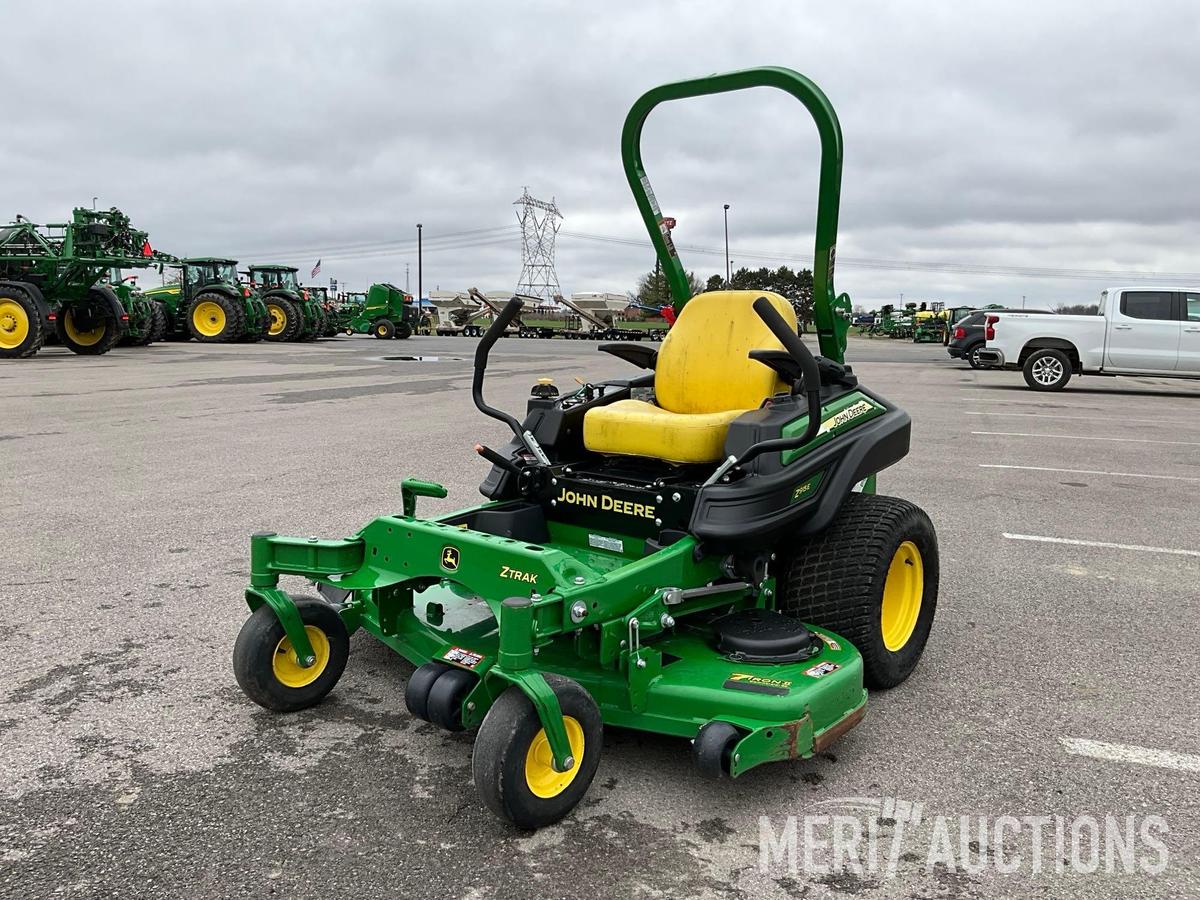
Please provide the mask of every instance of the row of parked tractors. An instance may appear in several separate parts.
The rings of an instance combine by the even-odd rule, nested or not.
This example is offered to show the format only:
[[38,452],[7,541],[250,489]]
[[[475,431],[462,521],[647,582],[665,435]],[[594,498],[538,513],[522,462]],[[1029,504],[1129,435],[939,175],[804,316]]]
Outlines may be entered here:
[[[116,208],[104,211],[76,208],[69,223],[38,226],[21,217],[0,229],[0,359],[33,357],[46,343],[58,342],[78,354],[100,355],[120,344],[142,347],[160,340],[195,340],[208,343],[248,343],[260,341],[310,341],[340,334],[371,333],[378,337],[406,338],[415,331],[417,315],[411,296],[390,284],[374,284],[368,291],[331,296],[326,288],[299,285],[297,268],[283,265],[252,265],[240,271],[236,260],[212,257],[180,258],[152,249],[146,232],[132,228],[129,218]],[[173,271],[171,282],[143,291],[138,289],[136,270]]]
[[892,305],[883,305],[879,312],[856,317],[855,322],[861,334],[880,335],[895,339],[910,340],[915,343],[948,343],[951,325],[973,308],[947,308],[942,302],[920,303],[909,302],[901,310]]

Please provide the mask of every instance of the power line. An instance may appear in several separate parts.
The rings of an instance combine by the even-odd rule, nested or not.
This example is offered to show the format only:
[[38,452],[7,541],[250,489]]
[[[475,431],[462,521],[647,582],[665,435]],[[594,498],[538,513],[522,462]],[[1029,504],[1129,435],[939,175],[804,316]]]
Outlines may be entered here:
[[[940,273],[1034,278],[1085,279],[1111,280],[1116,279],[1180,281],[1200,281],[1200,272],[1153,272],[1134,270],[1075,269],[1044,267],[1012,266],[964,262],[903,260],[844,256],[838,255],[838,265],[845,267],[879,270],[936,272]],[[791,253],[753,248],[731,248],[729,253],[737,259],[812,264],[806,256]],[[562,230],[559,234],[565,237],[626,246],[651,247],[650,241],[614,236]],[[724,257],[725,248],[682,245],[676,244],[678,250],[699,254]]]

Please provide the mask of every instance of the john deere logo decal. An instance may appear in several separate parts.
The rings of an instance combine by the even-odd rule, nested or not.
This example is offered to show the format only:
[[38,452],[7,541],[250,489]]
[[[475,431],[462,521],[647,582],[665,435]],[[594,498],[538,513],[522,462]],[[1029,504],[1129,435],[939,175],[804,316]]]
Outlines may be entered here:
[[445,546],[442,551],[441,556],[441,566],[448,571],[453,572],[458,569],[460,561],[460,553],[457,548],[450,546]]

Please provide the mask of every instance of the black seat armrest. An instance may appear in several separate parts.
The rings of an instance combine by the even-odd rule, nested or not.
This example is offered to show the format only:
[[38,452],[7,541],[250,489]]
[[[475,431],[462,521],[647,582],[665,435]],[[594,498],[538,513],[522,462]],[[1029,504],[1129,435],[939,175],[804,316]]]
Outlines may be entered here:
[[656,365],[659,350],[652,347],[638,343],[607,343],[599,345],[598,350],[615,356],[640,368],[654,370]]
[[749,351],[749,358],[764,364],[779,374],[784,381],[793,386],[802,378],[802,371],[800,365],[786,349],[753,349]]

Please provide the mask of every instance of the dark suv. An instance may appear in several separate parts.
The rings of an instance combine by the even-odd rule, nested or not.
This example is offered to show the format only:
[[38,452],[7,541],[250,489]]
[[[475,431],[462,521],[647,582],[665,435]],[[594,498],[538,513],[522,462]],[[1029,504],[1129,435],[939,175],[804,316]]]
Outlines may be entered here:
[[984,333],[985,317],[988,313],[1005,312],[1019,312],[1053,314],[1053,310],[1037,309],[1004,308],[1000,309],[977,310],[967,315],[951,326],[950,340],[947,346],[947,351],[951,358],[965,359],[972,368],[989,368],[978,359],[977,352],[985,346],[985,337]]

